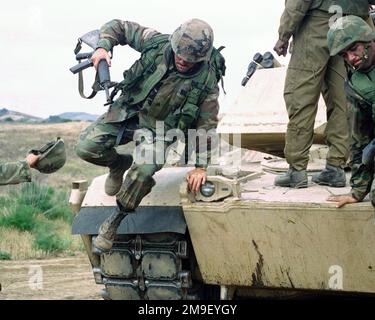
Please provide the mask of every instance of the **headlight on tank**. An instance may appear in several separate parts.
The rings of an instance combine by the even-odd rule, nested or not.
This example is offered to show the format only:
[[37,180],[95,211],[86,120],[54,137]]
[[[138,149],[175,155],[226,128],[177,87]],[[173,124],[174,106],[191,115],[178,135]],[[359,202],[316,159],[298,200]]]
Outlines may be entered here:
[[201,185],[200,189],[200,193],[204,196],[206,197],[210,197],[213,196],[216,190],[215,191],[215,186],[214,184],[210,182],[206,182],[205,184]]

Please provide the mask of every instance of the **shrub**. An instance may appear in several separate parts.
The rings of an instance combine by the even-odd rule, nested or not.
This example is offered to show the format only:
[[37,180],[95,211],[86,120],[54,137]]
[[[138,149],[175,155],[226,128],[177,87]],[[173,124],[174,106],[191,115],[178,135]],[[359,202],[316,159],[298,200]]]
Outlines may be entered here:
[[70,206],[63,206],[59,205],[61,206],[56,206],[44,212],[43,213],[47,219],[55,220],[57,219],[61,219],[71,224],[73,220],[73,216],[69,207]]
[[23,185],[20,192],[17,197],[17,202],[23,204],[28,205],[40,210],[42,212],[47,210],[53,207],[52,199],[54,194],[54,189],[50,187],[43,186],[40,184],[34,182],[28,183]]
[[0,251],[0,260],[11,260],[11,256],[8,252],[2,251]]
[[61,191],[57,193],[56,193],[54,198],[53,201],[53,207],[52,207],[45,211],[43,213],[47,219],[56,220],[56,219],[60,219],[67,222],[71,224],[73,220],[73,215],[69,205],[68,204],[68,197],[66,193],[62,191]]
[[[0,203],[4,209],[0,218],[0,226],[17,229],[21,231],[30,231],[34,239],[32,245],[34,249],[43,251],[49,253],[58,253],[70,249],[72,242],[70,239],[70,233],[63,236],[64,227],[70,230],[70,226],[73,219],[73,215],[68,204],[68,196],[66,192],[60,190],[56,192],[52,187],[44,186],[39,183],[32,182],[24,185],[18,191],[14,190],[6,197],[0,197]],[[50,220],[58,220],[56,221],[48,221]]]
[[10,205],[12,201],[9,197],[3,196],[5,197],[0,197],[0,207],[6,207]]
[[53,223],[47,222],[43,222],[38,224],[35,230],[35,239],[33,244],[36,249],[42,250],[48,252],[53,252],[55,253],[64,251],[69,248],[71,244],[71,240],[65,239],[61,236],[58,233],[57,227],[52,224]]
[[27,205],[21,204],[17,204],[10,208],[10,214],[0,217],[0,225],[6,227],[12,227],[22,231],[30,231],[34,229],[36,223],[35,218],[35,209]]

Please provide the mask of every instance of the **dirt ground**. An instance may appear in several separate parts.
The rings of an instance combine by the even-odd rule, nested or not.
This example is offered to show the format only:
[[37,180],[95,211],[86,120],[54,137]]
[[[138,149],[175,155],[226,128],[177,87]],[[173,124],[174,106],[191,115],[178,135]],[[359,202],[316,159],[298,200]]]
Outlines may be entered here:
[[95,284],[93,277],[91,266],[88,259],[83,253],[74,257],[39,260],[9,261],[0,261],[0,281],[1,285],[0,300],[97,300],[101,299],[100,292],[103,286]]

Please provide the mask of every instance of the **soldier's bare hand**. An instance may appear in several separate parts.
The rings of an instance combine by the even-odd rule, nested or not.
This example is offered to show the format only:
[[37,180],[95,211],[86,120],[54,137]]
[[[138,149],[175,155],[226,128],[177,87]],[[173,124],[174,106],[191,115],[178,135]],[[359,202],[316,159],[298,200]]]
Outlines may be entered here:
[[337,196],[331,196],[326,200],[328,201],[337,202],[337,203],[336,207],[339,208],[343,207],[346,204],[351,204],[356,203],[359,201],[350,195],[339,195]]
[[105,59],[110,67],[111,65],[111,59],[109,53],[103,48],[98,48],[94,53],[91,58],[91,62],[92,61],[95,68],[96,69],[97,69],[99,62],[104,59],[104,61]]
[[40,158],[40,155],[35,155],[31,153],[29,154],[28,154],[26,158],[26,162],[27,162],[30,168],[35,168],[36,165]]
[[206,169],[202,168],[197,168],[187,173],[189,174],[187,176],[188,186],[190,191],[195,192],[199,191],[201,185],[205,183],[206,181]]
[[287,51],[289,46],[289,42],[288,41],[278,40],[274,47],[274,50],[279,56],[283,55],[285,57],[287,55]]

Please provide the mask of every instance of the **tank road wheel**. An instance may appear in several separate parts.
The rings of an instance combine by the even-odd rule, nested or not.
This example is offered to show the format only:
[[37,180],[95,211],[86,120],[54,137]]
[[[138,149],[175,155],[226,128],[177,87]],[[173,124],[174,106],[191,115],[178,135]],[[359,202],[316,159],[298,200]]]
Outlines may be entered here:
[[198,293],[194,294],[191,265],[189,254],[193,250],[188,250],[189,245],[187,240],[187,236],[175,233],[160,233],[156,234],[130,235],[118,235],[112,250],[108,253],[100,255],[100,266],[93,269],[96,282],[104,284],[105,288],[102,293],[103,299],[120,300],[176,300],[185,299],[190,300],[199,298]]

